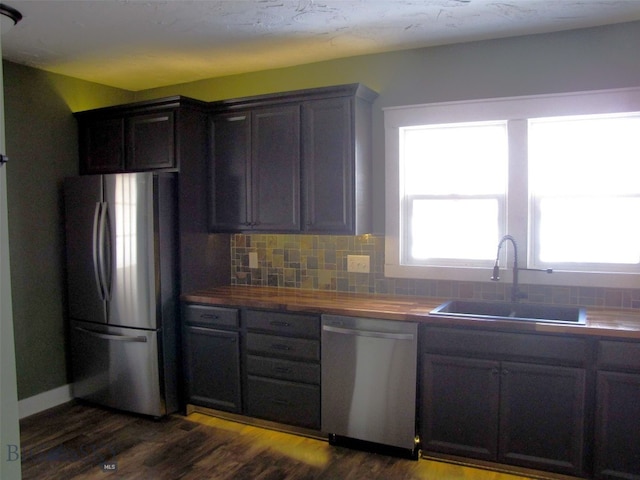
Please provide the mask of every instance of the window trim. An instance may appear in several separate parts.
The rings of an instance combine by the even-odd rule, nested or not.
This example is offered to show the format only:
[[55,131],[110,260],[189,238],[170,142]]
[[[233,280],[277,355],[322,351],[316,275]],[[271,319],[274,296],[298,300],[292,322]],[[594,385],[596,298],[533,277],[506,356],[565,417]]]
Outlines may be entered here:
[[[526,136],[528,118],[576,115],[608,114],[640,111],[640,87],[619,89],[460,101],[383,108],[385,131],[385,168],[386,190],[385,213],[386,220],[385,235],[385,265],[384,272],[386,277],[470,281],[490,281],[491,272],[485,268],[442,266],[423,266],[402,264],[400,251],[403,228],[400,214],[401,200],[399,157],[399,128],[431,124],[437,124],[507,120],[511,138]],[[521,172],[517,175],[509,175],[508,180],[507,231],[518,240],[520,265],[530,264],[532,259],[528,247],[530,241],[528,224],[530,218],[522,218],[518,211],[529,211],[530,200],[527,193],[526,141],[509,143],[509,170]],[[637,287],[640,275],[635,273],[556,271],[551,275],[525,271],[521,273],[521,282],[532,284],[607,287]],[[505,257],[501,263],[503,267],[503,281],[510,281],[512,259]]]

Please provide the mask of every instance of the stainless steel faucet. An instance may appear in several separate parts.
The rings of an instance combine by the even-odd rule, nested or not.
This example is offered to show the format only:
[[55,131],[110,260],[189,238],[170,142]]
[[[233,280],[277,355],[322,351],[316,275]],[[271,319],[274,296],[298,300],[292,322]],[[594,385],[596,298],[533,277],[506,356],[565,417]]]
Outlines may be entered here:
[[549,274],[553,273],[553,269],[540,269],[522,268],[518,267],[518,259],[517,244],[514,238],[510,235],[504,235],[501,239],[498,245],[496,259],[491,278],[492,281],[500,281],[499,270],[499,258],[502,245],[507,241],[512,242],[514,254],[512,287],[511,292],[511,302],[516,303],[522,298],[526,298],[526,294],[520,292],[518,280],[518,273],[520,270],[541,271],[545,272]]

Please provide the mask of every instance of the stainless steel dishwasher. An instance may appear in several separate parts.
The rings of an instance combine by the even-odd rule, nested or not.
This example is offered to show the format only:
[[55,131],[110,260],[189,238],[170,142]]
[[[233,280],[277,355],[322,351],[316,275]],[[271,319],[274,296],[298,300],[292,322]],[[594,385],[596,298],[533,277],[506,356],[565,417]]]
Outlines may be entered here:
[[391,447],[407,453],[413,458],[418,457],[418,440],[416,436],[417,328],[417,323],[330,315],[322,315],[321,387],[321,421],[322,431],[329,435],[329,442],[336,444],[353,440]]

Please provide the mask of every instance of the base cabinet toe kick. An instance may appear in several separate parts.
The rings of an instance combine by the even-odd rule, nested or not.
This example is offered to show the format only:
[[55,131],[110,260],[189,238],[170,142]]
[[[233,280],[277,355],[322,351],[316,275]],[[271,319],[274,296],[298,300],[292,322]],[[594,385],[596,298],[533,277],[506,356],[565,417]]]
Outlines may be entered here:
[[186,403],[289,427],[294,432],[328,438],[330,442],[417,459],[421,455],[474,463],[482,466],[501,465],[600,480],[640,480],[640,341],[604,337],[511,331],[323,314],[305,314],[263,309],[251,309],[184,303],[183,328]]

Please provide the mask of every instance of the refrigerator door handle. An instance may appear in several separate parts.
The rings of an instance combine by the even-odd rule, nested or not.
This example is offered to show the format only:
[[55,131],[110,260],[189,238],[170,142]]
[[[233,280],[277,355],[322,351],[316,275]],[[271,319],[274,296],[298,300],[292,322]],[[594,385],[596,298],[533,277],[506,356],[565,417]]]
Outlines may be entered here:
[[103,298],[106,302],[111,299],[111,244],[108,204],[107,202],[103,202],[100,214],[99,227],[98,252],[98,259],[100,282],[102,286]]
[[143,336],[132,336],[113,334],[109,334],[98,332],[80,327],[76,326],[75,329],[76,330],[89,335],[99,338],[108,340],[112,340],[126,342],[136,342],[147,343],[147,337]]
[[92,252],[92,257],[96,286],[99,295],[102,300],[105,301],[104,288],[101,280],[100,267],[99,239],[101,234],[100,229],[100,222],[102,206],[102,202],[96,202],[94,214],[93,225]]

